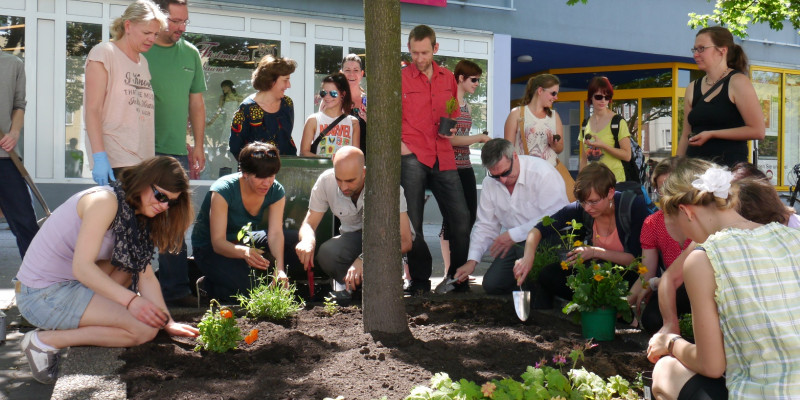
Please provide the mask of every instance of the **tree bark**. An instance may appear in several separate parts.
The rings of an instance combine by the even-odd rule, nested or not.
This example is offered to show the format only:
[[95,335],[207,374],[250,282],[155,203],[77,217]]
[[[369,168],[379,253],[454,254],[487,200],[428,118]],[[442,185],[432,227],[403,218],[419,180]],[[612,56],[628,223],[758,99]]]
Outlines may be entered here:
[[400,41],[400,0],[364,0],[364,10],[366,47],[369,69],[367,76],[368,87],[372,88],[368,95],[367,174],[366,178],[363,241],[364,257],[363,320],[365,332],[380,336],[382,340],[393,340],[402,341],[411,337],[407,322],[402,290],[402,256],[400,252],[399,208],[401,116],[401,88],[400,55],[397,46]]

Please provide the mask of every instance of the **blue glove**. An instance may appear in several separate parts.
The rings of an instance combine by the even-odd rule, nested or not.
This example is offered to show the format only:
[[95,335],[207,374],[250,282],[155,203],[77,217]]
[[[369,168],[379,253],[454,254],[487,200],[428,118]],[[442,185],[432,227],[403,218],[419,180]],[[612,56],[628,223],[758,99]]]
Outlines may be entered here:
[[92,170],[92,177],[98,185],[105,186],[109,184],[109,179],[114,182],[115,178],[106,153],[107,152],[99,152],[92,155],[94,163],[94,166]]

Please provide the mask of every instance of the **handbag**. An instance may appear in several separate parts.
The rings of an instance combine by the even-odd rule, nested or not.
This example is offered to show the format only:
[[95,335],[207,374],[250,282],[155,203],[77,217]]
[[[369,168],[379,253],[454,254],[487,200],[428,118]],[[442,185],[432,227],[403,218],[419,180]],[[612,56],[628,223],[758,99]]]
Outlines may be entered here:
[[336,126],[345,118],[349,115],[345,114],[342,114],[326,127],[312,143],[310,149],[312,153],[317,154],[318,146],[321,140]]
[[[566,195],[569,202],[574,202],[576,199],[574,193],[574,188],[575,182],[566,166],[556,157],[556,165],[555,167],[561,176],[564,182]],[[524,135],[524,112],[527,105],[520,106],[520,117],[518,121],[518,131],[523,150],[525,155],[529,155],[529,151],[527,145],[527,141]]]

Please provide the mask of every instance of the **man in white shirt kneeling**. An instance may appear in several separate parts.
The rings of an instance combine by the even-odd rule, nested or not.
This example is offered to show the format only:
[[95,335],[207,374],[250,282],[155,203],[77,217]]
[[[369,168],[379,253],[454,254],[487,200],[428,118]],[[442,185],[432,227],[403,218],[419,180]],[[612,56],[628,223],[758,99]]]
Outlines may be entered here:
[[517,287],[513,271],[514,262],[523,256],[525,241],[528,233],[542,217],[553,214],[568,203],[565,192],[565,185],[558,171],[546,161],[537,157],[516,154],[511,143],[505,139],[497,138],[488,142],[483,146],[481,158],[490,178],[483,181],[476,221],[471,233],[468,261],[458,269],[454,277],[458,281],[462,282],[467,280],[487,249],[495,259],[490,266],[483,279],[483,287],[487,294],[508,294]]

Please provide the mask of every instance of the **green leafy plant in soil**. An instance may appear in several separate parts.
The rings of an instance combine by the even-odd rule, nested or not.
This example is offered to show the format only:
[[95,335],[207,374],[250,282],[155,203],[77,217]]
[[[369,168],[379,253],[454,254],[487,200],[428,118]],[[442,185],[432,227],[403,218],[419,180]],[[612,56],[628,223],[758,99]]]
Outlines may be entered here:
[[241,307],[246,310],[249,317],[277,321],[283,320],[295,314],[305,306],[305,302],[299,299],[295,296],[296,288],[294,284],[285,285],[279,282],[274,275],[270,277],[271,282],[267,283],[263,277],[254,278],[259,283],[252,288],[248,290],[248,295],[246,296],[240,294],[235,297],[239,302]]
[[[631,383],[617,375],[605,379],[583,368],[576,369],[577,362],[584,360],[584,351],[594,347],[590,340],[583,348],[575,348],[568,355],[558,354],[553,357],[553,363],[556,367],[546,366],[546,360],[541,360],[534,366],[529,366],[521,376],[521,381],[510,378],[496,379],[486,382],[482,385],[470,380],[462,379],[454,382],[447,373],[440,372],[431,377],[430,386],[416,386],[405,400],[427,400],[514,399],[524,399],[528,400],[549,399],[577,400],[590,399],[602,400],[609,399],[639,399],[638,394]],[[564,374],[563,370],[567,363],[567,358],[572,359],[572,368]]]
[[332,316],[338,313],[339,311],[338,305],[336,300],[332,297],[325,297],[324,300],[324,306],[323,310],[327,315]]
[[232,310],[227,307],[223,307],[213,298],[209,307],[198,325],[199,334],[195,351],[206,350],[221,353],[227,352],[232,349],[236,349],[238,344],[243,338],[240,330],[237,326]]

